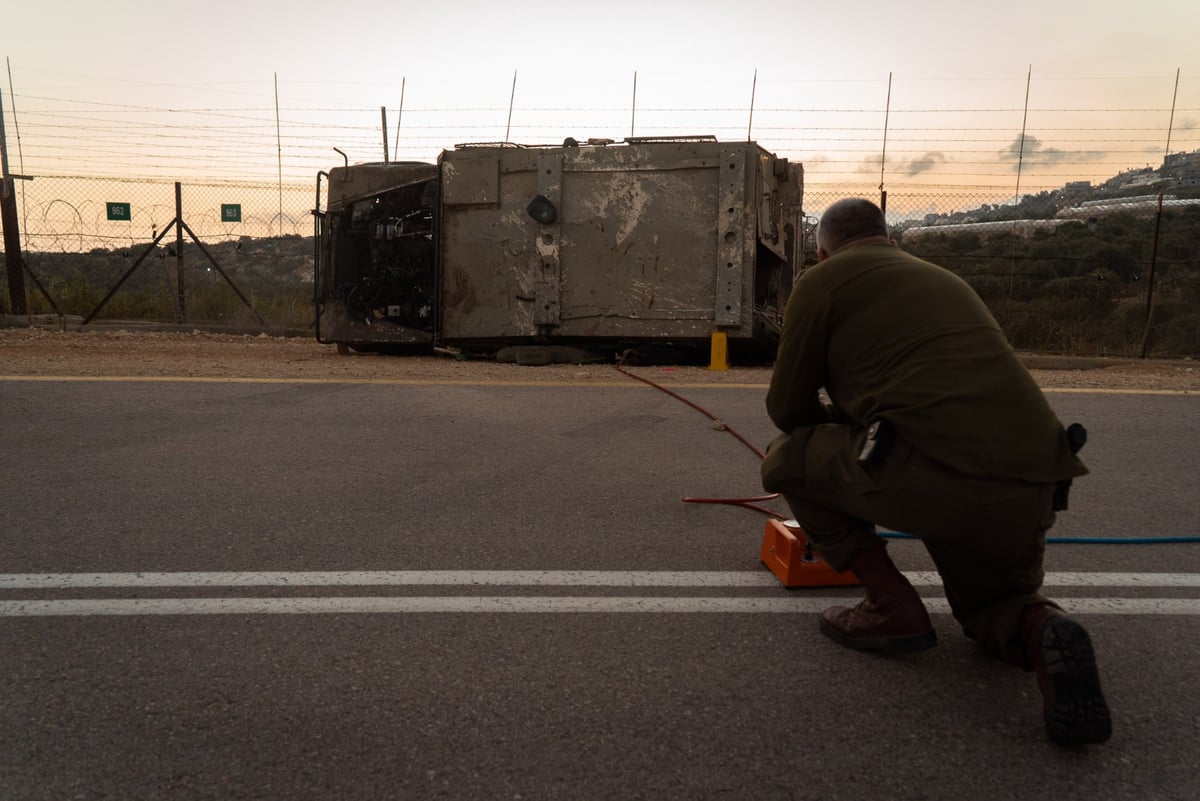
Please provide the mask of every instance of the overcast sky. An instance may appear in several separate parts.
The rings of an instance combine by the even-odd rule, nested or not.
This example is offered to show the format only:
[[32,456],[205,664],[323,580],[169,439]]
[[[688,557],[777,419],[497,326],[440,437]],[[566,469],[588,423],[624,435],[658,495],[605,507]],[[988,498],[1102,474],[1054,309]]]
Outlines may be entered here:
[[100,3],[13,2],[4,14],[4,52],[24,70],[145,82],[223,85],[260,81],[274,71],[298,83],[329,81],[358,87],[356,98],[380,100],[371,90],[404,74],[421,79],[474,79],[489,71],[614,72],[703,69],[707,73],[745,74],[754,69],[809,79],[876,78],[890,71],[921,78],[1023,76],[1028,64],[1045,76],[1121,77],[1168,73],[1200,65],[1196,36],[1200,19],[1200,4],[1174,0],[1011,1],[990,3],[932,0],[835,2],[610,0],[596,3],[533,3],[463,0],[452,2],[260,2],[213,0],[187,3],[110,0]]
[[[1129,167],[1161,162],[1178,69],[1180,76],[1172,150],[1200,148],[1200,3],[1182,0],[951,2],[929,0],[808,3],[797,0],[538,2],[459,0],[452,2],[255,2],[249,0],[65,3],[14,0],[4,11],[0,49],[12,73],[3,80],[6,115],[18,114],[25,154],[47,153],[67,164],[66,151],[38,145],[55,137],[38,116],[68,106],[91,110],[74,127],[154,109],[253,110],[265,137],[274,113],[276,77],[284,127],[318,155],[308,157],[337,163],[331,147],[341,147],[354,160],[377,160],[381,154],[379,106],[412,127],[390,134],[402,157],[430,158],[459,141],[492,141],[504,138],[512,99],[514,141],[628,134],[634,127],[634,72],[638,133],[713,133],[725,138],[746,138],[754,92],[754,138],[773,150],[805,160],[811,180],[821,180],[821,163],[841,164],[828,172],[878,169],[885,108],[896,138],[888,146],[889,168],[899,177],[956,172],[967,183],[979,163],[1004,159],[1027,124],[1026,154],[1031,172],[1077,151]],[[456,108],[461,130],[449,130],[447,113],[428,124],[420,110]],[[972,110],[971,122],[939,122],[934,111]],[[1027,74],[1032,73],[1028,120],[1023,119]],[[1046,184],[1060,183],[1069,173],[1047,172]],[[805,114],[774,114],[771,109],[803,109]]]

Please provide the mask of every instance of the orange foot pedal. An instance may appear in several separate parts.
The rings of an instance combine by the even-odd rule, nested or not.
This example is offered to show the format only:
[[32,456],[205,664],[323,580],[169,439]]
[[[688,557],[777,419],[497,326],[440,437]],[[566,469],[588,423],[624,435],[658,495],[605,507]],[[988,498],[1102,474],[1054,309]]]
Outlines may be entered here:
[[772,519],[767,522],[761,549],[761,559],[785,587],[855,585],[861,584],[851,571],[836,572],[816,552],[805,537],[802,529],[795,520],[783,521]]

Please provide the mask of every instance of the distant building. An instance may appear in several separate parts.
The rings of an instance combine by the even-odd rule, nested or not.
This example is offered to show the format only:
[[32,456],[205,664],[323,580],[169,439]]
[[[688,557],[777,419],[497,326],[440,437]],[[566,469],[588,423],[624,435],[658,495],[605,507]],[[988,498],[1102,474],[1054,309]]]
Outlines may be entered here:
[[1193,166],[1200,166],[1200,150],[1196,150],[1188,153],[1181,153],[1169,154],[1165,156],[1162,169],[1165,171]]
[[1157,171],[1153,168],[1148,166],[1143,168],[1135,168],[1123,171],[1104,182],[1103,187],[1108,190],[1118,190],[1152,185],[1158,178]]
[[[933,235],[971,233],[984,236],[1006,232],[1027,238],[1036,232],[1051,231],[1066,222],[1077,221],[1091,223],[1104,216],[1121,213],[1143,216],[1155,214],[1161,192],[1163,209],[1190,208],[1200,206],[1200,198],[1180,198],[1171,191],[1182,188],[1200,188],[1200,149],[1189,152],[1168,154],[1159,168],[1149,166],[1127,169],[1095,186],[1088,180],[1067,182],[1061,189],[1023,196],[1017,204],[983,204],[977,209],[940,213],[936,209],[903,228],[903,236],[911,241]],[[995,219],[1012,215],[1019,218],[1015,221]],[[1040,219],[1051,212],[1054,219]]]
[[1161,171],[1162,177],[1176,187],[1193,187],[1200,186],[1200,149],[1187,153],[1168,154],[1164,159]]

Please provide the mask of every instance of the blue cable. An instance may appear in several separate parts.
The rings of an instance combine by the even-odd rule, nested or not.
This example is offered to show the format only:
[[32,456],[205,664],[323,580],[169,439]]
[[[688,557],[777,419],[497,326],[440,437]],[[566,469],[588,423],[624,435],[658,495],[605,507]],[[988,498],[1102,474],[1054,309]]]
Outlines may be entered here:
[[[1200,536],[1127,537],[1071,537],[1055,536],[1046,538],[1047,544],[1100,544],[1104,545],[1115,544],[1157,544],[1180,543],[1200,543]],[[894,531],[881,531],[877,534],[882,538],[901,539],[919,539],[913,535]]]

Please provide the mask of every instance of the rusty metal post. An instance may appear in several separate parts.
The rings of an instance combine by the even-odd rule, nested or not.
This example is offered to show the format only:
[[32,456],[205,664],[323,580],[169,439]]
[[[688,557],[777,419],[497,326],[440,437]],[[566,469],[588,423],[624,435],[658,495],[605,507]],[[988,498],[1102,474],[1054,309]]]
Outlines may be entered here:
[[383,147],[383,161],[385,164],[389,162],[388,132],[388,127],[386,110],[386,106],[380,106],[381,116],[382,131]]
[[187,319],[186,310],[184,265],[183,252],[183,243],[181,189],[181,182],[175,181],[176,227],[176,254],[178,302],[177,323],[185,323]]
[[0,95],[0,224],[3,228],[3,240],[11,313],[18,315],[27,314],[26,292],[24,281],[24,273],[25,267],[20,244],[20,237],[14,183],[9,171],[6,134],[3,112],[3,99]]
[[3,240],[11,313],[15,315],[24,315],[28,312],[24,279],[24,262],[20,247],[20,237],[15,195],[12,179],[6,176],[3,180],[2,198],[0,196],[0,214],[4,231]]

